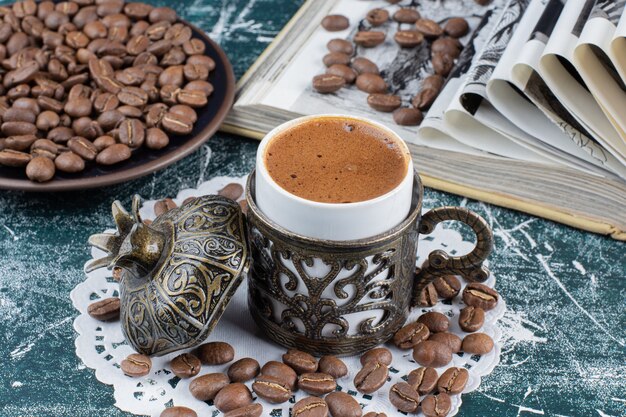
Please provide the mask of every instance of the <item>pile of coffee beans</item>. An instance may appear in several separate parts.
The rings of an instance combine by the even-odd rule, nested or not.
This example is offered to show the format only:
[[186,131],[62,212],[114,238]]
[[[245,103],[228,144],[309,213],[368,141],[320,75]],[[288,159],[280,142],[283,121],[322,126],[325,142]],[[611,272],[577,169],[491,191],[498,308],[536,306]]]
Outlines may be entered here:
[[[323,63],[327,68],[326,73],[315,76],[312,82],[313,88],[318,92],[324,94],[334,93],[347,86],[353,84],[360,90],[368,94],[367,102],[370,107],[381,112],[393,113],[395,124],[409,126],[419,125],[423,119],[423,111],[429,109],[443,87],[445,77],[449,75],[464,46],[458,39],[469,33],[469,23],[462,17],[452,17],[438,23],[422,16],[414,6],[407,6],[397,9],[392,16],[386,8],[376,8],[369,11],[365,18],[365,29],[358,31],[351,41],[338,38],[330,40],[327,45],[329,53],[323,57]],[[398,27],[393,39],[400,48],[414,48],[424,44],[430,49],[433,74],[424,79],[420,90],[405,107],[400,96],[389,92],[389,88],[376,64],[366,58],[358,56],[358,48],[374,48],[384,43],[387,35],[383,27],[391,22],[395,22]],[[322,27],[331,32],[344,30],[349,27],[349,19],[341,15],[328,15],[322,21]],[[393,5],[400,1],[388,0]],[[487,3],[476,1],[481,4]]]
[[197,119],[196,109],[205,106],[214,88],[207,80],[216,63],[205,52],[204,41],[192,37],[191,28],[179,22],[176,12],[168,7],[155,7],[139,2],[126,3],[122,0],[81,0],[61,2],[25,0],[0,9],[0,165],[25,169],[27,177],[33,181],[44,182],[51,180],[57,171],[76,174],[84,170],[87,164],[112,165],[128,160],[138,148],[161,149],[169,144],[169,136],[190,134]]

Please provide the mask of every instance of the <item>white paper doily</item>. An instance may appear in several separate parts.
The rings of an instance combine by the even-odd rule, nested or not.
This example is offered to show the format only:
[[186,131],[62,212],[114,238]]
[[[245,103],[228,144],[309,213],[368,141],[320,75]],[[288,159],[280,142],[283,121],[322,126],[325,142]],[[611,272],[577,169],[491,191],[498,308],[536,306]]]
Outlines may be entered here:
[[[118,295],[118,284],[112,279],[110,270],[100,269],[87,274],[87,278],[71,292],[71,298],[75,307],[80,313],[73,323],[78,335],[75,342],[77,355],[87,367],[94,369],[98,380],[114,387],[115,405],[122,410],[139,415],[159,416],[166,406],[175,405],[186,406],[194,410],[201,416],[217,416],[221,414],[212,404],[197,400],[190,395],[188,388],[191,379],[180,380],[169,371],[169,361],[182,352],[173,353],[162,357],[152,358],[153,367],[149,375],[142,378],[131,378],[122,373],[119,365],[126,356],[134,352],[124,339],[119,322],[104,323],[91,318],[87,313],[88,305],[99,299]],[[207,341],[226,341],[235,347],[236,359],[253,356],[261,365],[270,360],[280,360],[285,349],[268,341],[254,323],[248,312],[247,301],[247,282],[244,281],[228,306],[224,315]],[[354,377],[361,367],[358,357],[342,358],[350,370],[347,376],[337,381],[339,389],[353,395],[363,407],[364,413],[371,411],[385,412],[389,416],[402,415],[390,403],[388,397],[389,388],[418,366],[411,357],[411,350],[404,351],[388,345],[394,355],[389,381],[378,391],[371,395],[364,395],[357,392],[352,382]],[[460,353],[453,355],[453,361],[447,366],[437,369],[440,375],[449,366],[466,367],[469,372],[469,379],[464,393],[476,390],[484,376],[489,374],[499,362],[501,332],[496,321],[503,316],[506,308],[504,300],[500,300],[496,308],[486,313],[484,327],[481,331],[491,336],[496,343],[491,353],[481,356]],[[421,237],[418,246],[418,266],[426,259],[427,254],[436,249],[442,249],[453,254],[468,253],[474,246],[473,242],[464,241],[461,235],[456,231],[439,226],[431,235]],[[450,331],[462,337],[466,334],[458,326],[459,310],[465,306],[459,295],[451,302],[440,302],[432,308],[415,308],[408,319],[413,321],[426,311],[439,311],[450,318]],[[214,194],[226,185],[235,182],[245,187],[245,177],[216,177],[202,184],[196,189],[187,189],[180,192],[174,200],[179,205],[186,197]],[[289,403],[276,405],[257,399],[264,407],[263,416],[290,417],[289,409],[295,402],[308,394],[298,390]],[[155,218],[153,208],[155,201],[146,201],[140,211],[142,218],[151,219]],[[200,375],[213,372],[226,372],[229,364],[220,366],[204,366]],[[453,395],[451,416],[456,415],[461,405],[461,395]],[[102,251],[93,248],[91,256],[95,259],[105,256]],[[496,284],[493,275],[484,283],[492,287]]]

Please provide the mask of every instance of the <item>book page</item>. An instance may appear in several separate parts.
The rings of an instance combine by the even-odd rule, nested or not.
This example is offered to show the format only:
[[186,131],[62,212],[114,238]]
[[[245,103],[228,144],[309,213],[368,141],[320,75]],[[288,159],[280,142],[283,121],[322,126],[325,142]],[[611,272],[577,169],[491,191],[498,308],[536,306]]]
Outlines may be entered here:
[[623,12],[616,29],[610,47],[610,55],[613,63],[623,82],[626,83],[626,13]]

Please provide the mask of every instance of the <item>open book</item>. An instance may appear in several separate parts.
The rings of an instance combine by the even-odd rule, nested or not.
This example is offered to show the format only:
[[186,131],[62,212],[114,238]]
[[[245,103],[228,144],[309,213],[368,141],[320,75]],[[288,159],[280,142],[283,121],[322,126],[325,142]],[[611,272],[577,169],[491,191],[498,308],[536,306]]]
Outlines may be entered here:
[[[429,110],[420,126],[400,126],[395,124],[391,114],[378,112],[366,105],[367,94],[352,86],[331,94],[319,94],[312,87],[311,78],[326,71],[321,58],[327,53],[326,44],[332,38],[351,39],[358,30],[370,26],[364,18],[367,12],[376,7],[387,8],[391,14],[399,7],[382,0],[308,0],[240,81],[236,102],[222,129],[259,139],[275,126],[301,115],[333,113],[367,117],[383,123],[396,131],[409,145],[417,168],[427,186],[523,211],[580,228],[626,240],[626,91],[626,33],[625,0],[495,0],[486,8],[472,1],[421,1],[419,9],[422,16],[441,22],[452,16],[462,16],[470,23],[470,33],[461,39],[464,48],[438,97]],[[420,89],[422,80],[433,73],[429,48],[425,45],[409,49],[398,48],[392,39],[400,24],[390,21],[380,29],[387,33],[385,44],[373,48],[356,48],[356,54],[370,59],[378,65],[389,87],[407,106]],[[327,14],[342,14],[350,18],[350,27],[342,32],[327,32],[319,24]]]

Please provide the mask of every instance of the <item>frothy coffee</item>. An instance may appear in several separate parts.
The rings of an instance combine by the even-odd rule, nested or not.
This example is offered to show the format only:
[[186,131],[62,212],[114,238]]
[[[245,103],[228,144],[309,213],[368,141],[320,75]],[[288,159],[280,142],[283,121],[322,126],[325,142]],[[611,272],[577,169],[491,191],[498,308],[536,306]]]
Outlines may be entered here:
[[302,122],[277,134],[268,145],[264,156],[267,169],[273,180],[281,187],[290,193],[308,200],[327,203],[349,203],[369,200],[383,195],[397,187],[405,177],[408,167],[408,157],[405,150],[396,139],[380,128],[363,121],[342,117],[321,117]]

